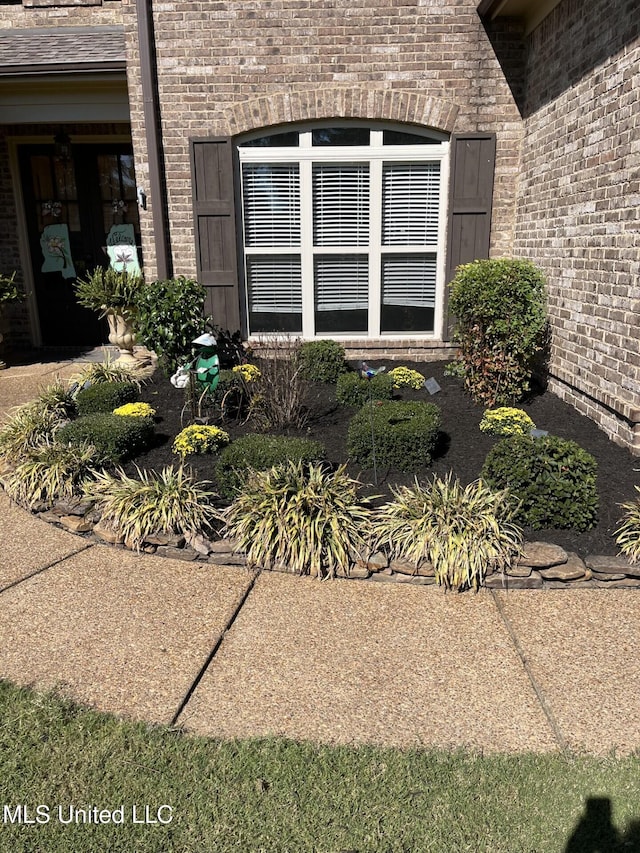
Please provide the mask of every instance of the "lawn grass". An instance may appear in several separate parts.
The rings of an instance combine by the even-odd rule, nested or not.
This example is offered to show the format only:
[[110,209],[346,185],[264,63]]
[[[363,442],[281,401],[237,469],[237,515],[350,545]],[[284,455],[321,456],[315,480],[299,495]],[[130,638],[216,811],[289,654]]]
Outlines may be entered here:
[[[400,851],[539,853],[639,849],[629,834],[625,846],[598,846],[598,824],[597,803],[584,834],[589,842],[567,844],[584,814],[588,797],[608,798],[613,825],[625,833],[640,816],[640,757],[603,758],[550,755],[481,756],[458,752],[314,746],[278,739],[226,742],[189,736],[175,730],[127,722],[79,708],[67,702],[0,682],[0,807],[27,804],[33,817],[37,805],[49,805],[50,820],[47,824],[19,825],[0,821],[1,853],[84,853],[150,853],[198,853],[230,851],[278,853]],[[66,818],[70,806],[113,810],[124,804],[124,824],[60,824],[56,815],[59,803]],[[171,823],[150,825],[131,823],[132,805],[137,805],[139,819],[144,819],[144,805],[150,806],[150,817],[162,804],[172,806]]]

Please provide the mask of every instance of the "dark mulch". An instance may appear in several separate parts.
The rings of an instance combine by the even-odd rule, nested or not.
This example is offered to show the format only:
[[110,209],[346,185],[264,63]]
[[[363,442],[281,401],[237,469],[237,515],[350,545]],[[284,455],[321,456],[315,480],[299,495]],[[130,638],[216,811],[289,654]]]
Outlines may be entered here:
[[[574,440],[595,457],[598,463],[599,519],[597,527],[583,533],[567,530],[525,530],[527,539],[540,539],[556,543],[581,555],[617,553],[613,535],[621,515],[619,504],[637,497],[634,486],[640,483],[640,459],[610,441],[594,423],[549,392],[539,392],[521,404],[539,428],[561,437]],[[407,364],[429,378],[434,377],[442,389],[431,397],[425,389],[418,392],[402,390],[402,399],[422,399],[437,403],[442,412],[442,429],[441,454],[431,466],[414,473],[423,480],[434,473],[442,476],[451,470],[462,482],[467,483],[478,477],[487,453],[498,439],[480,432],[479,423],[485,407],[475,405],[463,390],[461,380],[444,375],[445,362]],[[319,440],[325,445],[328,461],[338,464],[347,460],[346,445],[347,425],[355,410],[337,405],[334,386],[311,384],[307,392],[310,420],[305,430],[289,433]],[[186,394],[175,389],[163,375],[156,373],[152,381],[143,388],[142,399],[152,404],[158,413],[159,445],[134,461],[142,468],[160,469],[179,460],[171,451],[172,438],[189,422],[188,417],[180,422]],[[374,485],[374,472],[350,463],[348,469],[351,475],[361,480],[364,493],[390,496],[390,486],[413,483],[414,475],[381,466]],[[214,469],[215,457],[193,456],[187,460],[199,479],[215,480]],[[243,425],[228,420],[221,424],[233,438],[257,430],[250,424]]]

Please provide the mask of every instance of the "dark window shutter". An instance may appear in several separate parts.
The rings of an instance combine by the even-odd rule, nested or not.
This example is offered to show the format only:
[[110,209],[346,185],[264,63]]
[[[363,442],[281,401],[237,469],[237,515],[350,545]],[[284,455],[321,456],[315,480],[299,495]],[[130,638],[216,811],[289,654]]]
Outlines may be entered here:
[[[489,257],[491,219],[496,143],[495,134],[453,134],[451,150],[451,170],[446,278],[447,285],[451,280],[458,265]],[[445,320],[442,335],[446,341],[450,338],[452,319],[448,315],[448,287],[445,299]]]
[[240,328],[239,295],[236,226],[233,178],[233,144],[230,137],[191,140],[191,159],[195,238],[198,280],[207,288],[206,311],[212,315],[216,324],[234,331]]

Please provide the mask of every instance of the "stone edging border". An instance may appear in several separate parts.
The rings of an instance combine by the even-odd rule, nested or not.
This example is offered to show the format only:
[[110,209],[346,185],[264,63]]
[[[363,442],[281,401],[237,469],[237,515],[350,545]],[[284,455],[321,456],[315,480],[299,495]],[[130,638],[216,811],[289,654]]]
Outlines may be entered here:
[[[543,542],[525,542],[523,555],[517,564],[505,573],[495,572],[486,577],[484,586],[489,589],[615,589],[640,587],[640,564],[632,565],[625,557],[589,555],[585,559],[554,544]],[[236,550],[236,543],[230,539],[209,540],[200,534],[190,536],[158,534],[147,537],[139,552],[189,561],[207,562],[224,567],[247,567],[247,558]],[[110,529],[102,525],[92,502],[80,500],[74,502],[58,501],[52,508],[32,510],[39,518],[76,534],[91,535],[101,542],[136,550]],[[340,572],[340,577],[362,580],[430,585],[435,584],[434,572],[429,563],[419,564],[417,568],[410,562],[399,560],[390,561],[384,553],[377,552],[353,561],[348,572]],[[287,566],[273,566],[269,569],[289,573]]]

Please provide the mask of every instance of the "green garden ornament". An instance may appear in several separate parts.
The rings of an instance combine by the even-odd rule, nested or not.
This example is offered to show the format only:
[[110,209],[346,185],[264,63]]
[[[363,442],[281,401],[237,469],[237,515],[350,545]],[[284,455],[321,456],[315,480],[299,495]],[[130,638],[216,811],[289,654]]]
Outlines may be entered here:
[[205,389],[211,392],[215,391],[219,381],[220,369],[219,359],[217,351],[217,341],[211,334],[205,333],[197,338],[192,342],[195,346],[201,348],[196,352],[193,364],[193,370],[195,374],[197,382]]

